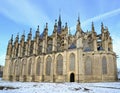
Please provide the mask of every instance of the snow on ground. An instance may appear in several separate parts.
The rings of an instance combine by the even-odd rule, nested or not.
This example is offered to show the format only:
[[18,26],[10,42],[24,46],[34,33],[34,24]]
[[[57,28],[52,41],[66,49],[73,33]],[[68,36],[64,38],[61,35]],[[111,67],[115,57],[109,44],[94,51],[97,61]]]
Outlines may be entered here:
[[[120,93],[120,82],[112,82],[96,83],[46,83],[30,82],[14,82],[2,81],[1,79],[0,84],[0,93]],[[1,87],[4,87],[2,90]],[[16,89],[13,89],[14,88]]]

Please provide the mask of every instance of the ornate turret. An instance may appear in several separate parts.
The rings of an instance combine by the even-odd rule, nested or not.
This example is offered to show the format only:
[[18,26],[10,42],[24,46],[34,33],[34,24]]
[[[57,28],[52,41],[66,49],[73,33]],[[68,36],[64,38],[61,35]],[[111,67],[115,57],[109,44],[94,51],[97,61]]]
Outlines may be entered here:
[[15,39],[15,42],[13,43],[18,43],[19,41],[19,33],[18,33]]
[[24,31],[22,36],[21,37],[21,41],[25,41],[25,31]]
[[105,32],[104,31],[104,26],[102,21],[101,26],[101,33]]
[[79,31],[81,34],[81,25],[79,15],[78,17],[78,21],[77,19],[78,22],[76,27],[76,31]]
[[36,37],[35,35],[36,38],[39,37],[40,34],[39,29],[39,25],[38,25],[36,33]]
[[54,28],[53,33],[57,32],[57,20],[55,20]]
[[28,35],[28,39],[26,40],[31,40],[32,36],[32,28],[30,28],[30,31]]
[[7,55],[11,55],[12,54],[12,50],[13,38],[13,33],[11,37],[11,38],[8,43],[7,50]]
[[95,32],[94,25],[93,21],[92,24],[92,32]]

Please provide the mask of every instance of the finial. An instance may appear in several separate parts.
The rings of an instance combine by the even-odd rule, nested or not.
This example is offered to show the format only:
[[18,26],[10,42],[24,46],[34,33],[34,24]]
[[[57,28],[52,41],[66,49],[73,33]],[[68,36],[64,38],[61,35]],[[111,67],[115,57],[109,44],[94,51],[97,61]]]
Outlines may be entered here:
[[92,31],[94,31],[94,24],[92,20]]
[[48,28],[48,23],[46,23],[46,28]]
[[32,28],[30,28],[30,34],[32,34]]
[[65,24],[65,28],[67,28],[67,21]]
[[38,32],[39,30],[39,24],[37,30]]

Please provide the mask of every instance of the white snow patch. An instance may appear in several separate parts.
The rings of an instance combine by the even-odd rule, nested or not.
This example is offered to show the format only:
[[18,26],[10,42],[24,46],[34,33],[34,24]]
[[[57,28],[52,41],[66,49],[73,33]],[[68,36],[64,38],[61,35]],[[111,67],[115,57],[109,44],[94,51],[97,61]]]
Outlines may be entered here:
[[120,93],[120,82],[107,82],[101,83],[103,82],[99,83],[46,83],[30,82],[16,82],[2,81],[1,79],[0,84],[0,86],[8,87],[12,87],[17,89],[9,89],[5,88],[0,90],[0,93]]

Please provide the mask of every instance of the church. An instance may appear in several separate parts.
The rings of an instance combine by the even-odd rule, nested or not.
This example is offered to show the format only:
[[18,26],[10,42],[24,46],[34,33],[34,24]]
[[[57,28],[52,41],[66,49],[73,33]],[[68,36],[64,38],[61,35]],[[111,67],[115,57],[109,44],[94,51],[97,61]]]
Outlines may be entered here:
[[55,22],[52,35],[48,35],[48,24],[47,22],[43,32],[41,34],[40,31],[39,26],[38,26],[34,36],[34,38],[33,39],[32,32],[32,28],[30,28],[30,30],[25,40],[25,33],[22,34],[19,40],[19,35],[16,36],[15,40],[13,40],[13,34],[12,36],[8,43],[6,56],[5,61],[5,65],[3,73],[3,80],[15,81],[32,82],[87,82],[116,81],[117,79],[116,53],[113,50],[113,46],[112,39],[109,32],[108,28],[101,23],[101,33],[97,34],[94,27],[94,23],[92,22],[90,31],[83,31],[81,25],[79,16],[78,18],[76,26],[76,30],[74,35],[71,34],[67,24],[66,22],[64,26],[62,26],[61,16],[60,14],[58,20],[55,20]]

